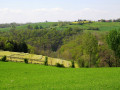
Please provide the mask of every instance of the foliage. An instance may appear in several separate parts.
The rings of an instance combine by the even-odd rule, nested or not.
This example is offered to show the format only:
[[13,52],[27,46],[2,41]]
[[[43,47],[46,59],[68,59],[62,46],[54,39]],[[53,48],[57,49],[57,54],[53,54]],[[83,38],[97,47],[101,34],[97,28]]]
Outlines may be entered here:
[[64,65],[59,63],[56,63],[56,67],[64,67]]
[[90,33],[85,33],[83,36],[83,43],[82,41],[83,45],[83,48],[85,53],[89,55],[89,67],[91,67],[91,63],[93,62],[92,58],[94,54],[95,55],[97,53],[98,47],[98,42],[95,36],[94,36]]
[[47,67],[48,63],[48,58],[49,57],[45,56],[45,60],[44,65],[46,65]]
[[40,29],[43,29],[42,25],[41,27],[40,25]]
[[85,67],[85,63],[84,60],[79,58],[77,61],[77,62],[80,68],[81,67]]
[[99,30],[99,28],[97,27],[89,27],[88,30]]
[[118,30],[112,30],[112,32],[111,30],[107,36],[107,39],[106,39],[109,46],[114,52],[114,53],[116,60],[116,68],[118,65],[118,61],[120,57],[120,31]]
[[30,25],[28,25],[27,28],[32,30],[34,28]]
[[[14,44],[14,42],[16,43],[12,46],[16,45],[17,48],[18,44],[20,44],[20,49],[20,50],[18,50],[19,48],[15,49],[14,52],[15,50],[20,51],[21,53],[21,49],[23,51],[25,52],[28,52],[28,50],[24,43],[25,42],[31,46],[34,47],[34,53],[38,54],[49,55],[51,54],[45,54],[49,52],[47,51],[51,52],[54,52],[58,50],[58,49],[63,43],[65,39],[77,34],[81,32],[82,32],[82,30],[78,28],[77,29],[75,28],[76,29],[69,28],[65,30],[60,31],[53,28],[51,29],[44,29],[32,30],[26,29],[28,30],[16,30],[7,32],[3,34],[0,35],[4,35],[5,38],[6,36],[7,41],[9,37],[10,40],[9,41],[13,41]],[[24,47],[25,48],[21,48],[23,45]],[[13,44],[11,42],[9,43]],[[44,53],[41,52],[44,51]]]
[[29,45],[27,45],[28,47],[28,53],[34,54],[34,52],[35,48],[33,46]]
[[23,42],[19,44],[19,48],[20,52],[22,52],[27,53],[28,51],[28,47],[26,43],[24,42]]
[[103,64],[105,64],[110,67],[114,67],[115,66],[114,63],[115,65],[114,61],[115,63],[114,58],[114,53],[110,50],[106,48],[106,49],[100,51],[99,54],[101,57],[100,56],[101,61],[100,62],[98,61],[99,62],[99,66],[104,66],[102,67],[106,66]]
[[39,29],[39,26],[37,25],[33,28],[35,29]]
[[25,57],[24,61],[27,65],[28,63],[28,59],[26,58]]
[[95,66],[97,60],[98,46],[98,42],[96,38],[93,34],[89,33],[82,33],[82,34],[77,36],[73,38],[71,39],[73,40],[67,41],[69,42],[65,44],[59,49],[59,53],[61,57],[66,57],[64,58],[69,60],[71,59],[76,61],[77,63],[78,61],[79,66],[82,67],[89,67],[87,66],[91,67],[92,66],[90,65]]
[[3,56],[1,59],[1,61],[6,62],[6,56]]
[[15,23],[12,23],[8,24],[0,24],[0,28],[6,28],[11,27],[15,28],[17,26],[21,26],[22,24]]
[[75,68],[75,66],[74,61],[71,61],[72,65],[72,66],[70,67]]
[[5,50],[12,51],[14,47],[11,43],[10,44],[9,42],[5,44],[4,49]]
[[27,53],[28,51],[28,47],[26,43],[24,42],[18,42],[11,40],[12,41],[4,40],[6,41],[3,40],[1,41],[0,42],[0,49],[3,50],[8,51],[21,52]]
[[[113,30],[111,29],[116,29],[120,28],[119,22],[93,22],[85,20],[79,20],[76,22],[58,22],[32,23],[24,24],[24,25],[10,24],[7,28],[0,28],[0,49],[3,50],[7,50],[17,52],[26,52],[44,55],[47,56],[58,58],[70,60],[75,60],[75,62],[78,62],[79,66],[82,67],[89,67],[90,55],[90,54],[86,52],[89,50],[86,50],[88,46],[85,42],[90,43],[92,43],[91,38],[92,37],[86,36],[88,35],[84,36],[87,31],[91,32],[91,33],[97,41],[99,46],[98,47],[95,52],[91,55],[91,67],[100,67],[115,66],[115,60],[114,58],[116,57],[113,52],[113,51],[108,48],[107,44],[104,40],[105,37],[102,36],[106,36],[107,32]],[[13,26],[13,29],[15,25],[15,29],[14,30],[10,30],[12,27]],[[38,28],[40,29],[35,29],[36,26],[40,27]],[[87,37],[88,39],[86,40],[83,38]],[[31,27],[33,28],[28,28],[28,26]],[[7,31],[5,32],[2,31]],[[92,49],[94,46],[93,44],[93,46]],[[118,63],[119,65],[119,60]]]

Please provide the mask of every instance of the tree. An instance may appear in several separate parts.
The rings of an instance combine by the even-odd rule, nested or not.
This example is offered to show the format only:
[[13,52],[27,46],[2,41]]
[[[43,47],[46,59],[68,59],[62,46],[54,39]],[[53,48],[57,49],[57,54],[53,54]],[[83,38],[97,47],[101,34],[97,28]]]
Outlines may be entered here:
[[4,41],[0,41],[0,49],[4,50],[4,45],[5,47]]
[[39,29],[38,25],[37,25],[33,28],[35,29]]
[[28,59],[26,58],[25,57],[24,61],[27,65],[28,63]]
[[120,22],[120,18],[119,18],[115,21]]
[[15,30],[16,28],[15,24],[12,24],[11,27],[10,31],[11,30]]
[[44,65],[46,65],[47,67],[48,63],[48,58],[49,57],[45,56],[45,60]]
[[105,19],[101,19],[101,22],[105,22]]
[[91,62],[94,62],[92,59],[95,54],[97,53],[98,47],[98,42],[95,36],[90,33],[85,33],[83,36],[83,42],[82,40],[83,48],[84,52],[89,55],[89,67],[91,67]]
[[72,62],[71,60],[72,66],[70,67],[75,68],[74,59]]
[[19,44],[19,51],[22,52],[27,53],[28,51],[28,47],[26,43],[24,42],[23,42]]
[[1,59],[1,61],[6,62],[6,56],[3,56]]
[[40,29],[43,29],[42,25],[41,27],[40,25]]
[[14,47],[11,43],[10,44],[9,42],[5,44],[5,50],[10,51],[12,51]]
[[27,28],[32,30],[34,28],[30,25],[28,25]]
[[[109,67],[115,66],[113,65],[115,63],[114,52],[111,49],[109,49],[107,45],[102,45],[102,46],[99,46],[99,57],[100,59],[98,60],[97,66],[102,66],[103,67],[103,66],[109,66]],[[99,60],[100,60],[100,61]]]
[[116,61],[116,68],[117,66],[118,60],[120,57],[120,31],[116,30],[112,30],[112,32],[111,30],[107,36],[106,41],[107,39],[107,43],[110,49],[112,49],[114,52],[115,57]]

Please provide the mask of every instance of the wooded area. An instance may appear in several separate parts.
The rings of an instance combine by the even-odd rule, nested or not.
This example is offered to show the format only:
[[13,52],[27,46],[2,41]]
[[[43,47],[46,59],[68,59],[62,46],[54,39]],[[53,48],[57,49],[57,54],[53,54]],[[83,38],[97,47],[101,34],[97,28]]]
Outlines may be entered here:
[[[23,25],[25,28],[19,30],[18,28],[19,26],[12,27],[7,31],[0,31],[0,49],[8,51],[31,53],[33,53],[52,57],[64,59],[76,62],[79,64],[79,67],[115,67],[120,66],[120,62],[119,60],[120,56],[119,52],[120,48],[119,38],[120,34],[119,33],[119,29],[115,30],[116,24],[118,29],[119,24],[119,22],[101,22],[79,21],[75,23],[73,22],[53,22],[55,23],[49,22],[37,24],[29,24]],[[103,33],[101,30],[105,29],[104,28],[109,30],[107,32],[103,31]],[[110,31],[109,27],[110,27],[112,26],[114,30]],[[99,25],[106,25],[106,27],[101,26]]]

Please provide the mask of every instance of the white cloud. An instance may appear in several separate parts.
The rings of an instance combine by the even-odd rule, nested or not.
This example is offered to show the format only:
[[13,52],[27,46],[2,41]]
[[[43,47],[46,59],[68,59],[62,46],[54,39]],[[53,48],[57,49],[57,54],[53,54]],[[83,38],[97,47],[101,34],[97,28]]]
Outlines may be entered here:
[[56,11],[54,12],[58,11],[62,11],[64,9],[60,8],[42,8],[33,10],[31,11],[35,12],[45,12],[43,11],[49,12]]
[[35,12],[40,12],[47,11],[47,9],[45,8],[42,8],[33,10],[31,11]]
[[40,8],[31,10],[27,10],[13,9],[5,8],[1,8],[0,11],[0,23],[7,23],[16,22],[20,23],[33,22],[42,22],[46,20],[51,21],[56,21],[60,20],[67,21],[73,21],[79,19],[84,19],[95,20],[104,18],[107,19],[118,18],[120,14],[119,12],[114,12],[114,13],[111,11],[112,12],[100,10],[88,8],[86,8],[79,10],[67,10],[60,8]]
[[1,10],[0,8],[0,13],[22,13],[22,10],[18,9],[14,9],[2,8]]

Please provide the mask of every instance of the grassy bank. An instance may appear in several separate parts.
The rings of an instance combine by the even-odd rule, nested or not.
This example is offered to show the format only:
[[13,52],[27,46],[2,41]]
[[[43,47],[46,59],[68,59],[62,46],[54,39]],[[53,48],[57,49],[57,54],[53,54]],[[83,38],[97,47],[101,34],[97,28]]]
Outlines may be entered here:
[[0,62],[0,90],[27,90],[50,89],[88,89],[100,89],[104,90],[107,89],[112,90],[119,89],[120,87],[120,68],[80,68],[76,69],[70,68],[60,68],[48,66],[31,64],[18,63],[10,62]]

